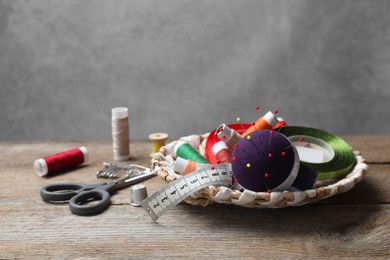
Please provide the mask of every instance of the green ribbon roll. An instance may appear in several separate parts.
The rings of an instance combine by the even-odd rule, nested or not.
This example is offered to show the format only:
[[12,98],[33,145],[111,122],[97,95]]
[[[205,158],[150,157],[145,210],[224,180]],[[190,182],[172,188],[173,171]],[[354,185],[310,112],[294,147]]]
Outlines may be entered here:
[[[286,136],[293,142],[300,136],[308,136],[308,142],[320,146],[325,150],[329,151],[329,147],[333,150],[334,154],[332,153],[333,157],[325,162],[319,163],[315,163],[300,161],[305,165],[312,168],[318,172],[317,180],[325,180],[342,178],[350,172],[356,163],[356,158],[351,147],[342,139],[337,136],[318,129],[304,127],[292,126],[288,126],[280,128],[280,132]],[[328,145],[320,145],[325,142]],[[314,141],[315,139],[319,139],[318,142]]]

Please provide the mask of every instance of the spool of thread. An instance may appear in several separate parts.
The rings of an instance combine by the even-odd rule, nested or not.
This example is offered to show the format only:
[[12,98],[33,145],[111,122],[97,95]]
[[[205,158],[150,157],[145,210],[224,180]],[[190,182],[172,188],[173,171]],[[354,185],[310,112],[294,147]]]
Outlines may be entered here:
[[[220,127],[215,129],[210,132],[205,141],[206,141],[204,147],[204,154],[206,159],[212,164],[217,164],[217,160],[212,150],[212,148],[217,142],[222,141],[229,147],[229,149],[233,150],[234,146],[234,142],[230,143],[228,139],[239,140],[243,139],[242,138],[241,133],[251,126],[250,124],[243,124],[239,123],[241,124],[233,124],[223,125],[225,124],[220,125]],[[235,133],[233,133],[233,136],[228,138],[228,135],[223,136],[225,135],[220,131],[222,131],[226,130],[226,126],[231,129],[235,131]],[[203,146],[200,146],[198,150],[203,154],[201,150],[199,149]],[[220,132],[220,133],[220,137],[218,137],[217,132]]]
[[124,107],[117,107],[112,109],[112,128],[113,150],[113,154],[114,160],[121,161],[127,160],[130,158],[129,139],[129,135],[128,112],[128,108]]
[[221,124],[216,130],[216,134],[219,139],[225,143],[228,147],[229,148],[233,150],[235,146],[242,138],[242,136],[236,131],[232,129],[225,124]]
[[273,129],[278,130],[280,128],[285,127],[287,126],[287,122],[281,117],[277,117],[278,122],[273,126]]
[[230,163],[232,160],[232,152],[228,147],[223,141],[220,141],[213,145],[212,150],[218,163]]
[[209,167],[209,164],[201,164],[197,162],[190,160],[185,159],[180,157],[177,157],[175,161],[174,168],[173,168],[176,173],[184,175],[188,174],[196,170],[203,168]]
[[153,133],[149,135],[149,139],[151,140],[152,144],[152,153],[154,153],[158,152],[161,147],[165,145],[165,141],[167,140],[168,136],[168,134],[164,133]]
[[177,157],[175,161],[174,167],[174,171],[179,174],[185,175],[192,172],[196,170],[198,166],[198,163],[191,160],[189,160],[179,157]]
[[244,136],[257,130],[268,129],[272,129],[273,127],[278,121],[275,115],[270,111],[268,111],[264,116],[257,119],[252,125],[252,126],[245,130],[247,131],[243,133],[242,136]]
[[65,170],[70,168],[74,166],[83,164],[87,162],[89,158],[89,154],[87,148],[83,146],[78,148],[77,148],[38,159],[34,161],[34,168],[38,176],[44,176],[61,170]]
[[174,148],[174,154],[178,157],[182,157],[182,158],[191,160],[197,162],[201,164],[209,164],[209,163],[206,158],[205,158],[189,144],[183,141],[178,141]]

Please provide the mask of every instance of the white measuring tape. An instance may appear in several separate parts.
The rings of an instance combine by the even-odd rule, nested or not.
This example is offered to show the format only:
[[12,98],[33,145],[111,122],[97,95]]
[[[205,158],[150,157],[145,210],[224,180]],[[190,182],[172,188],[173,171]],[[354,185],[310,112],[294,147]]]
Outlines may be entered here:
[[155,221],[167,211],[175,206],[195,192],[205,187],[212,185],[231,186],[233,178],[232,173],[231,164],[220,164],[216,165],[210,165],[210,167],[200,169],[173,181],[144,200],[141,204],[145,211],[149,214],[153,221]]

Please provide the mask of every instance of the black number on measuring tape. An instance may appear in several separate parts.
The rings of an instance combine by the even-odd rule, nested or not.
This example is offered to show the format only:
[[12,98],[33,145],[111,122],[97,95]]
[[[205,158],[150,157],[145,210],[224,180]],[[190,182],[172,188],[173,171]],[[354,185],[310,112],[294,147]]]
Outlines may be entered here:
[[223,175],[227,175],[229,173],[225,172],[220,173]]
[[161,201],[162,202],[166,201],[167,199],[168,201],[168,197],[165,196]]
[[153,208],[156,208],[160,206],[160,204],[158,203],[154,205]]
[[177,191],[178,190],[175,190],[169,194],[174,195],[175,195]]
[[199,180],[195,179],[191,181],[191,184],[193,184],[197,182]]
[[179,188],[182,189],[182,190],[187,187],[187,184],[185,184]]
[[208,176],[201,176],[202,179],[209,178]]
[[217,172],[210,174],[213,176],[218,176],[220,174]]

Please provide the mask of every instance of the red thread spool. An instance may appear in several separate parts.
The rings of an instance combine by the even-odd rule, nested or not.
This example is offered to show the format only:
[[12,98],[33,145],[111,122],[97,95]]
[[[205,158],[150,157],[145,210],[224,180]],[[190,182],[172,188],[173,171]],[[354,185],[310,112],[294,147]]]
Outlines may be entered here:
[[73,166],[79,165],[87,162],[89,158],[89,154],[87,148],[83,146],[78,148],[77,148],[38,159],[34,161],[34,167],[36,172],[38,176],[43,176],[58,171],[67,169]]
[[[214,144],[220,141],[224,141],[228,147],[232,150],[234,149],[237,142],[242,139],[241,133],[245,131],[242,127],[246,128],[250,127],[250,124],[231,124],[227,125],[223,124],[216,129],[210,132],[209,136],[207,138],[205,149],[205,155],[207,160],[212,164],[216,164],[217,160],[212,150]],[[226,135],[227,138],[223,139],[221,136]]]
[[228,147],[223,141],[219,141],[213,145],[212,150],[218,163],[230,163],[232,160],[232,152]]

